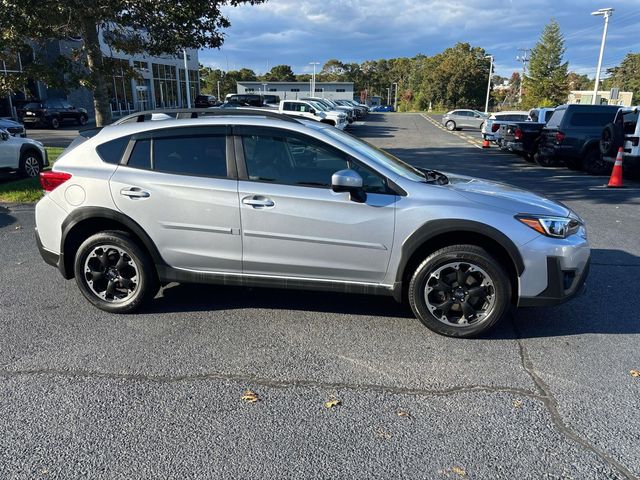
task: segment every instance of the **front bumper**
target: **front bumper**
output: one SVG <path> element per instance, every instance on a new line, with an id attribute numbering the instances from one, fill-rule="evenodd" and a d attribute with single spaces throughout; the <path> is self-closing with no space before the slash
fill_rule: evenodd
<path id="1" fill-rule="evenodd" d="M 534 297 L 521 297 L 518 303 L 518 307 L 546 306 L 552 306 L 560 304 L 582 294 L 586 290 L 585 282 L 589 272 L 590 262 L 590 257 L 581 271 L 570 269 L 563 269 L 559 257 L 547 257 L 547 288 L 542 292 Z"/>

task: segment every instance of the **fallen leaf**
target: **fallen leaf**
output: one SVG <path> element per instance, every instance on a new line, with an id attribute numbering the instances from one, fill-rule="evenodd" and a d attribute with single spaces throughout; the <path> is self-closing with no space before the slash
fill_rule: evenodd
<path id="1" fill-rule="evenodd" d="M 513 406 L 516 408 L 520 408 L 522 405 L 522 400 L 518 399 L 517 399 L 513 401 Z"/>
<path id="2" fill-rule="evenodd" d="M 15 230 L 21 230 L 23 227 L 21 225 L 17 225 L 15 228 Z"/>
<path id="3" fill-rule="evenodd" d="M 409 412 L 407 410 L 399 409 L 396 411 L 396 415 L 400 417 L 409 417 L 411 416 Z"/>
<path id="4" fill-rule="evenodd" d="M 463 468 L 456 466 L 455 466 L 451 468 L 452 472 L 462 477 L 466 477 L 467 476 L 466 472 Z"/>
<path id="5" fill-rule="evenodd" d="M 392 434 L 388 431 L 384 430 L 383 428 L 379 428 L 376 432 L 376 436 L 380 438 L 387 439 L 387 440 L 392 438 Z"/>
<path id="6" fill-rule="evenodd" d="M 248 403 L 255 403 L 259 401 L 259 398 L 257 394 L 251 390 L 246 390 L 241 398 L 244 401 Z"/>
<path id="7" fill-rule="evenodd" d="M 631 369 L 633 370 L 630 370 L 630 375 L 633 377 L 640 377 L 640 370 L 635 369 Z"/>
<path id="8" fill-rule="evenodd" d="M 335 398 L 332 398 L 324 403 L 324 406 L 329 409 L 336 407 L 341 405 L 341 401 Z"/>

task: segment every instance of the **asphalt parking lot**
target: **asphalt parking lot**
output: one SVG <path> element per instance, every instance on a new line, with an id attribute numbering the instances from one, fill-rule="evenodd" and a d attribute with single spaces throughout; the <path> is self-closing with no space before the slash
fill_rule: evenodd
<path id="1" fill-rule="evenodd" d="M 640 370 L 640 292 L 636 286 L 640 268 L 640 182 L 628 181 L 626 190 L 603 189 L 606 179 L 560 168 L 544 169 L 495 149 L 481 150 L 473 132 L 457 135 L 438 128 L 435 121 L 419 114 L 374 114 L 352 131 L 413 164 L 501 181 L 542 193 L 573 207 L 588 223 L 593 255 L 587 294 L 557 308 L 521 309 L 484 339 L 463 340 L 440 337 L 423 327 L 407 308 L 387 298 L 323 293 L 172 284 L 142 314 L 111 316 L 88 305 L 75 286 L 39 259 L 33 236 L 34 220 L 32 206 L 0 206 L 0 478 L 506 478 L 637 478 L 640 474 L 640 377 L 631 376 L 631 370 Z M 240 398 L 248 388 L 257 394 L 259 402 L 247 403 Z M 342 403 L 330 409 L 323 404 L 334 398 Z"/>

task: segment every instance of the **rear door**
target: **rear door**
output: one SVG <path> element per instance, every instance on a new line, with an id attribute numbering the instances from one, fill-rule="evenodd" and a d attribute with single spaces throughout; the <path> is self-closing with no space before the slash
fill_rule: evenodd
<path id="1" fill-rule="evenodd" d="M 235 167 L 230 143 L 227 147 L 226 126 L 172 128 L 152 131 L 134 137 L 127 148 L 124 165 L 118 166 L 110 181 L 111 194 L 118 209 L 135 221 L 151 236 L 164 260 L 172 267 L 202 271 L 240 273 L 242 252 L 240 232 L 240 218 Z"/>
<path id="2" fill-rule="evenodd" d="M 393 239 L 396 196 L 388 187 L 385 179 L 349 158 L 346 154 L 311 137 L 283 129 L 251 127 L 233 127 L 238 149 L 246 161 L 238 164 L 240 208 L 243 231 L 243 273 L 251 275 L 264 275 L 374 283 L 381 283 L 386 273 Z M 332 173 L 347 168 L 356 169 L 363 177 L 368 196 L 364 204 L 351 201 L 348 193 L 334 193 L 330 187 Z"/>

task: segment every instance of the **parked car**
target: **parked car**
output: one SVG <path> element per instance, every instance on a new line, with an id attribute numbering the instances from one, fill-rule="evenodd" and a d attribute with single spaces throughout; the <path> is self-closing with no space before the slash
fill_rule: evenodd
<path id="1" fill-rule="evenodd" d="M 281 100 L 279 96 L 274 94 L 264 94 L 266 95 L 262 95 L 263 103 L 264 104 L 268 106 L 273 106 L 278 107 L 280 103 L 280 99 Z"/>
<path id="2" fill-rule="evenodd" d="M 612 123 L 606 125 L 601 133 L 600 144 L 600 150 L 605 161 L 612 164 L 617 156 L 619 148 L 623 147 L 623 167 L 625 172 L 630 171 L 636 173 L 640 172 L 640 106 L 633 107 L 623 107 L 618 110 Z"/>
<path id="3" fill-rule="evenodd" d="M 487 119 L 488 115 L 475 110 L 461 109 L 457 109 L 449 112 L 443 115 L 441 122 L 449 131 L 460 130 L 464 128 L 476 128 L 481 129 Z"/>
<path id="4" fill-rule="evenodd" d="M 265 104 L 262 96 L 257 94 L 228 94 L 225 98 L 225 102 L 230 103 L 236 104 L 244 106 L 261 107 Z"/>
<path id="5" fill-rule="evenodd" d="M 9 171 L 18 171 L 21 176 L 30 178 L 37 177 L 40 173 L 44 166 L 48 166 L 48 160 L 47 153 L 42 143 L 31 139 L 18 136 L 12 136 L 6 130 L 0 129 L 0 170 Z"/>
<path id="6" fill-rule="evenodd" d="M 599 143 L 604 126 L 613 121 L 620 107 L 607 105 L 594 105 L 570 104 L 558 106 L 542 131 L 536 161 L 542 166 L 550 166 L 562 161 L 570 168 L 584 168 L 589 174 L 600 175 L 608 173 L 612 166 L 602 158 Z"/>
<path id="7" fill-rule="evenodd" d="M 522 122 L 506 122 L 501 125 L 499 130 L 504 145 L 506 149 L 521 156 L 526 160 L 530 162 L 536 161 L 538 156 L 538 150 L 541 132 L 546 123 L 528 121 Z"/>
<path id="8" fill-rule="evenodd" d="M 65 100 L 61 99 L 49 99 L 41 102 L 32 102 L 28 103 L 22 108 L 17 111 L 18 116 L 25 126 L 47 126 L 51 128 L 56 129 L 64 123 L 71 121 L 78 125 L 83 126 L 88 122 L 88 114 L 86 109 L 75 107 Z"/>
<path id="9" fill-rule="evenodd" d="M 219 103 L 216 97 L 212 95 L 196 95 L 194 102 L 194 106 L 197 108 L 208 108 L 213 107 L 218 105 Z"/>
<path id="10" fill-rule="evenodd" d="M 546 107 L 539 108 L 530 109 L 527 120 L 535 122 L 545 123 L 546 124 L 549 120 L 553 114 L 556 108 Z"/>
<path id="11" fill-rule="evenodd" d="M 347 100 L 342 100 L 338 99 L 333 102 L 341 106 L 344 106 L 353 108 L 356 118 L 361 119 L 365 118 L 365 117 L 368 112 L 368 110 L 362 106 L 356 105 L 351 102 Z"/>
<path id="12" fill-rule="evenodd" d="M 500 145 L 501 144 L 500 125 L 505 122 L 514 121 L 523 121 L 527 120 L 529 113 L 524 111 L 506 111 L 502 112 L 497 112 L 490 115 L 482 125 L 481 132 L 483 139 L 491 141 Z"/>
<path id="13" fill-rule="evenodd" d="M 282 100 L 279 105 L 279 112 L 288 115 L 322 122 L 334 126 L 343 131 L 347 124 L 346 114 L 342 112 L 327 109 L 324 105 L 317 102 L 298 100 Z"/>
<path id="14" fill-rule="evenodd" d="M 355 109 L 352 107 L 339 105 L 333 101 L 325 98 L 315 97 L 306 97 L 301 100 L 310 100 L 325 105 L 329 110 L 340 111 L 344 112 L 347 116 L 347 122 L 350 124 L 355 121 L 356 117 Z"/>
<path id="15" fill-rule="evenodd" d="M 370 111 L 377 112 L 391 112 L 395 111 L 393 105 L 379 105 L 371 107 Z"/>
<path id="16" fill-rule="evenodd" d="M 73 144 L 40 179 L 47 194 L 35 205 L 36 241 L 44 261 L 57 267 L 64 278 L 75 278 L 79 290 L 96 308 L 115 313 L 131 312 L 155 296 L 161 284 L 185 282 L 309 289 L 388 295 L 400 301 L 406 297 L 419 321 L 437 333 L 457 337 L 477 336 L 496 325 L 513 306 L 555 305 L 580 293 L 588 271 L 590 253 L 584 223 L 570 208 L 535 194 L 493 182 L 413 167 L 361 140 L 322 123 L 294 119 L 266 110 L 256 112 L 214 110 L 194 118 L 146 122 L 146 112 L 128 116 Z"/>
<path id="17" fill-rule="evenodd" d="M 26 137 L 27 135 L 25 127 L 21 124 L 11 119 L 5 118 L 0 118 L 0 129 L 5 130 L 13 136 Z"/>

